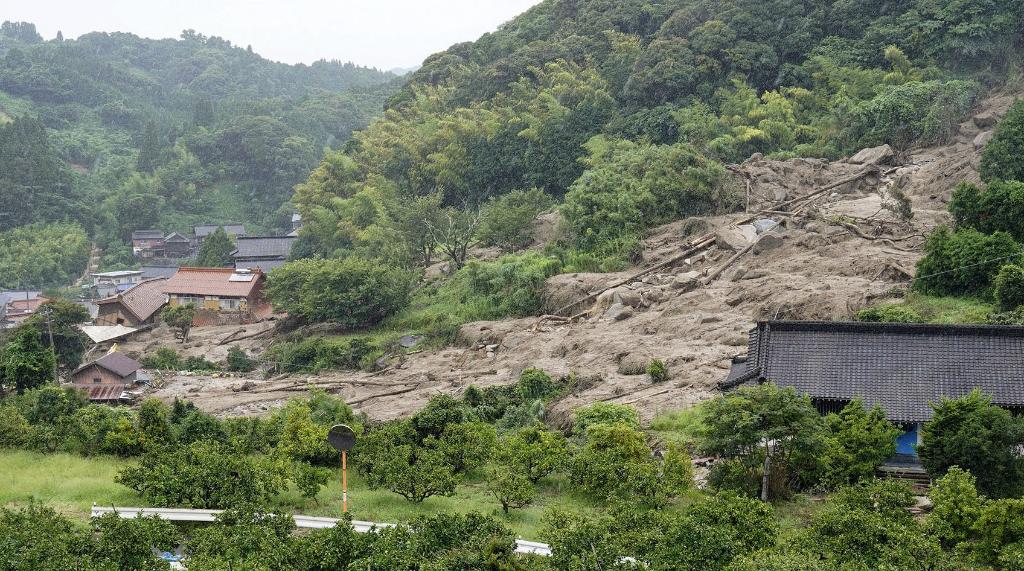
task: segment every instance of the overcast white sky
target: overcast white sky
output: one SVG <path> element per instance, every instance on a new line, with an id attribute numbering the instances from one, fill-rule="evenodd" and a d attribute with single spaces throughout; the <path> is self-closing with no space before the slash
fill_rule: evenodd
<path id="1" fill-rule="evenodd" d="M 458 42 L 475 40 L 541 0 L 26 0 L 0 0 L 0 20 L 34 22 L 43 38 L 51 39 L 59 29 L 67 39 L 92 31 L 123 31 L 150 38 L 178 37 L 182 30 L 191 28 L 203 34 L 220 36 L 239 46 L 251 45 L 255 51 L 269 59 L 291 63 L 309 63 L 318 59 L 337 59 L 385 69 L 418 65 L 427 56 Z"/>

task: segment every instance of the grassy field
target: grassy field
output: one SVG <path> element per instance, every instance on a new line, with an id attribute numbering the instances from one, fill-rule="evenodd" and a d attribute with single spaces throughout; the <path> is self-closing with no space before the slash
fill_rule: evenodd
<path id="1" fill-rule="evenodd" d="M 124 506 L 148 506 L 146 502 L 130 489 L 114 482 L 115 473 L 133 461 L 106 456 L 86 458 L 68 454 L 43 454 L 20 451 L 0 451 L 0 506 L 22 506 L 33 500 L 41 501 L 70 516 L 87 519 L 92 504 Z M 459 487 L 454 497 L 432 497 L 416 505 L 387 490 L 370 490 L 358 475 L 349 471 L 349 507 L 354 519 L 381 522 L 407 521 L 417 516 L 446 512 L 477 512 L 492 515 L 506 523 L 523 539 L 540 540 L 543 514 L 550 508 L 593 513 L 601 509 L 601 503 L 572 491 L 564 477 L 549 477 L 540 483 L 536 502 L 527 508 L 504 514 L 480 478 L 471 478 Z M 274 500 L 274 506 L 293 513 L 337 517 L 342 513 L 340 469 L 314 501 L 305 499 L 295 490 L 285 491 Z M 783 529 L 793 529 L 803 526 L 823 503 L 804 496 L 797 496 L 794 500 L 775 506 Z M 688 504 L 694 498 L 684 498 L 676 503 L 675 509 Z"/>
<path id="2" fill-rule="evenodd" d="M 87 519 L 92 504 L 127 506 L 148 506 L 146 502 L 130 489 L 114 482 L 115 473 L 132 461 L 106 456 L 89 458 L 66 454 L 43 454 L 20 451 L 0 451 L 0 505 L 19 506 L 34 500 L 45 502 L 65 514 Z M 416 516 L 444 512 L 479 512 L 496 516 L 506 522 L 523 538 L 537 538 L 543 512 L 551 506 L 576 511 L 595 510 L 598 506 L 592 500 L 566 492 L 564 479 L 551 478 L 541 483 L 537 499 L 534 506 L 505 515 L 482 481 L 472 480 L 460 486 L 455 497 L 432 497 L 419 504 L 409 502 L 396 494 L 383 490 L 370 490 L 358 475 L 349 471 L 349 507 L 354 519 L 382 522 L 406 521 Z M 341 513 L 341 478 L 339 469 L 315 501 L 307 500 L 294 490 L 285 491 L 275 499 L 275 506 L 294 513 L 338 517 Z"/>
<path id="3" fill-rule="evenodd" d="M 92 504 L 128 506 L 139 505 L 141 501 L 137 494 L 125 487 L 115 483 L 113 479 L 117 472 L 130 462 L 112 457 L 98 457 L 88 458 L 67 454 L 43 454 L 20 451 L 1 451 L 0 456 L 0 505 L 23 505 L 32 500 L 41 501 L 68 515 L 88 517 Z"/>

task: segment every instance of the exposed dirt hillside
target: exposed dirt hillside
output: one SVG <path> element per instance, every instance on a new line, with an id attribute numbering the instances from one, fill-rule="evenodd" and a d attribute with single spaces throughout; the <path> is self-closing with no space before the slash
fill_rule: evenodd
<path id="1" fill-rule="evenodd" d="M 633 404 L 648 419 L 663 410 L 678 408 L 712 396 L 734 355 L 745 352 L 747 333 L 756 320 L 772 318 L 844 319 L 860 308 L 907 288 L 926 233 L 947 220 L 946 203 L 953 188 L 962 181 L 978 181 L 979 152 L 995 123 L 1013 102 L 1012 96 L 994 96 L 986 99 L 950 145 L 913 150 L 900 158 L 878 148 L 838 162 L 801 159 L 777 161 L 754 157 L 733 170 L 749 184 L 750 213 L 778 208 L 779 212 L 740 214 L 676 222 L 656 229 L 645 243 L 644 265 L 622 274 L 568 274 L 550 279 L 543 292 L 551 311 L 680 255 L 693 239 L 711 236 L 713 245 L 664 268 L 620 286 L 570 310 L 567 314 L 584 314 L 569 322 L 534 318 L 472 323 L 462 327 L 460 346 L 410 355 L 400 364 L 378 373 L 333 373 L 310 377 L 296 375 L 269 381 L 196 377 L 177 378 L 156 394 L 161 397 L 188 396 L 206 410 L 222 414 L 253 414 L 272 407 L 310 384 L 326 387 L 375 419 L 388 419 L 413 412 L 435 393 L 459 393 L 472 383 L 481 386 L 513 382 L 524 367 L 540 367 L 555 375 L 576 374 L 578 390 L 552 407 L 557 419 L 578 405 L 599 401 Z M 238 328 L 201 331 L 185 354 L 209 354 L 222 359 L 229 345 L 212 345 Z M 666 361 L 672 378 L 654 385 L 641 370 L 654 357 Z M 901 220 L 892 207 L 900 190 L 911 200 L 913 219 Z M 867 174 L 807 200 L 784 204 L 861 173 Z M 162 341 L 152 336 L 125 346 L 127 350 L 143 350 Z M 715 279 L 708 279 L 755 239 L 756 243 Z M 257 350 L 268 341 L 258 338 L 241 341 L 248 348 Z M 538 226 L 550 233 L 551 219 Z M 780 225 L 759 234 L 770 222 Z M 738 225 L 751 217 L 755 224 Z"/>

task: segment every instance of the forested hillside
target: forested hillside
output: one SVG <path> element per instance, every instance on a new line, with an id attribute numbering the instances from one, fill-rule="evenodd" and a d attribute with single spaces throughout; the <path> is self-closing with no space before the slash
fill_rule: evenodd
<path id="1" fill-rule="evenodd" d="M 559 272 L 620 270 L 640 259 L 640 240 L 648 228 L 686 217 L 734 210 L 741 205 L 743 182 L 726 167 L 758 153 L 771 158 L 810 157 L 837 159 L 863 148 L 888 143 L 901 155 L 916 145 L 945 143 L 983 92 L 1020 76 L 1021 6 L 1011 0 L 757 0 L 652 0 L 606 1 L 546 0 L 490 34 L 431 56 L 402 89 L 388 100 L 386 115 L 358 134 L 344 151 L 329 154 L 294 198 L 306 222 L 297 252 L 328 257 L 361 256 L 404 270 L 426 267 L 441 257 L 453 273 L 467 263 L 468 245 L 497 245 L 510 254 L 522 249 L 536 214 L 556 202 L 561 220 L 559 239 L 549 242 L 542 257 L 532 253 L 468 266 L 437 293 L 423 293 L 412 301 L 413 307 L 446 307 L 400 323 L 426 329 L 443 322 L 529 314 L 539 309 L 538 286 L 546 277 Z"/>
<path id="2" fill-rule="evenodd" d="M 124 33 L 91 33 L 74 40 L 42 40 L 32 24 L 5 22 L 0 29 L 0 181 L 5 205 L 0 210 L 0 231 L 36 222 L 76 221 L 107 249 L 108 263 L 126 257 L 123 242 L 135 229 L 150 228 L 185 231 L 194 223 L 248 222 L 254 231 L 286 227 L 293 184 L 305 179 L 327 148 L 339 146 L 380 112 L 385 98 L 397 86 L 393 75 L 339 61 L 320 61 L 310 65 L 289 65 L 268 61 L 249 49 L 187 30 L 177 39 L 151 40 Z"/>

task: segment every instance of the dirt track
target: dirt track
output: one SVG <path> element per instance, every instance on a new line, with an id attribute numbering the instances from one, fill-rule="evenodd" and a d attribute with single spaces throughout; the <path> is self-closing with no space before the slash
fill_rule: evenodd
<path id="1" fill-rule="evenodd" d="M 745 352 L 747 333 L 756 320 L 773 318 L 846 319 L 856 310 L 908 287 L 925 233 L 947 220 L 946 203 L 953 188 L 962 181 L 976 181 L 979 152 L 974 140 L 982 130 L 969 119 L 954 142 L 944 146 L 913 151 L 898 167 L 881 166 L 882 174 L 829 191 L 798 216 L 790 219 L 708 285 L 689 291 L 684 274 L 693 271 L 706 276 L 743 246 L 732 229 L 743 214 L 677 222 L 656 229 L 645 243 L 645 267 L 677 255 L 697 228 L 719 230 L 718 244 L 703 260 L 680 264 L 618 289 L 618 299 L 630 306 L 621 320 L 605 316 L 611 295 L 602 296 L 587 317 L 569 324 L 539 323 L 537 318 L 465 324 L 461 346 L 409 355 L 402 364 L 378 373 L 333 373 L 260 380 L 175 377 L 155 395 L 162 398 L 187 397 L 204 409 L 222 415 L 261 414 L 313 383 L 339 395 L 372 418 L 387 419 L 410 414 L 436 393 L 459 393 L 472 383 L 481 386 L 514 382 L 523 368 L 540 367 L 555 375 L 576 374 L 579 390 L 552 406 L 556 421 L 576 406 L 598 401 L 632 404 L 648 419 L 663 410 L 679 408 L 714 395 L 716 382 L 727 374 L 731 356 Z M 751 210 L 797 197 L 862 170 L 862 165 L 814 160 L 773 161 L 754 158 L 737 169 L 750 181 Z M 632 272 L 620 274 L 580 274 L 555 276 L 544 290 L 551 307 L 604 288 Z M 185 354 L 202 354 L 213 360 L 223 359 L 230 345 L 215 346 L 238 326 L 196 329 Z M 912 201 L 914 217 L 908 224 L 881 207 L 891 188 L 901 188 Z M 644 374 L 628 374 L 654 357 L 665 361 L 672 377 L 663 384 L 652 384 Z M 138 352 L 168 343 L 169 333 L 159 330 L 123 348 Z M 1001 117 L 1013 101 L 1009 96 L 986 99 L 980 110 Z M 268 339 L 248 339 L 239 344 L 257 353 L 268 343 Z M 879 235 L 904 238 L 895 242 L 874 238 Z M 249 334 L 272 324 L 247 327 Z"/>

